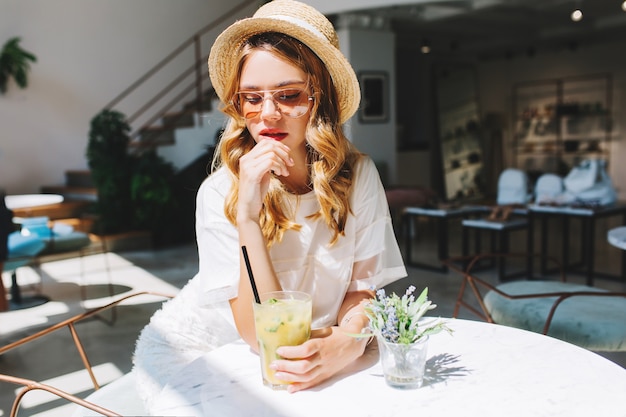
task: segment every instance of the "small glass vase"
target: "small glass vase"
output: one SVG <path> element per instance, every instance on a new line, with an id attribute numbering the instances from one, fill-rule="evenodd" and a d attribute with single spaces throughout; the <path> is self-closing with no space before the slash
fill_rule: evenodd
<path id="1" fill-rule="evenodd" d="M 402 389 L 415 389 L 421 387 L 423 382 L 427 355 L 428 336 L 423 336 L 415 342 L 411 344 L 401 344 L 388 342 L 379 337 L 377 338 L 378 342 L 381 363 L 386 383 L 392 387 Z"/>

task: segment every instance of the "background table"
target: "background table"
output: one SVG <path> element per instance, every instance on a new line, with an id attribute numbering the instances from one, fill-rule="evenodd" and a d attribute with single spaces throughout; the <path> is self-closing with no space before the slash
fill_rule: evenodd
<path id="1" fill-rule="evenodd" d="M 622 226 L 610 230 L 607 234 L 607 239 L 610 244 L 619 249 L 626 250 L 626 226 Z"/>
<path id="2" fill-rule="evenodd" d="M 54 194 L 25 194 L 21 195 L 9 195 L 5 196 L 5 202 L 7 207 L 11 210 L 21 209 L 42 206 L 61 203 L 64 199 L 63 196 Z"/>
<path id="3" fill-rule="evenodd" d="M 482 207 L 465 206 L 456 208 L 438 208 L 416 207 L 405 207 L 402 212 L 405 244 L 406 261 L 407 265 L 435 271 L 445 272 L 448 270 L 447 266 L 441 263 L 437 265 L 432 265 L 412 260 L 412 236 L 415 229 L 415 220 L 424 217 L 428 219 L 437 219 L 437 255 L 440 262 L 449 258 L 449 227 L 448 222 L 454 219 L 462 218 L 466 218 L 477 213 L 484 212 Z"/>
<path id="4" fill-rule="evenodd" d="M 565 269 L 574 272 L 579 271 L 570 262 L 569 256 L 570 230 L 569 223 L 570 219 L 580 219 L 582 227 L 581 234 L 578 240 L 581 245 L 581 261 L 582 271 L 586 278 L 586 284 L 590 286 L 594 285 L 594 276 L 596 275 L 611 279 L 625 280 L 626 270 L 622 269 L 621 274 L 617 277 L 595 271 L 595 249 L 594 245 L 595 227 L 595 222 L 599 219 L 607 217 L 622 216 L 622 222 L 626 224 L 626 204 L 621 202 L 608 206 L 603 206 L 595 208 L 586 207 L 529 205 L 528 212 L 529 227 L 528 232 L 528 253 L 535 253 L 534 246 L 534 222 L 538 220 L 541 222 L 540 249 L 539 253 L 544 254 L 548 253 L 548 241 L 547 220 L 551 217 L 558 217 L 563 221 L 562 252 L 562 264 Z M 528 257 L 528 275 L 533 276 L 533 257 Z M 622 266 L 626 268 L 626 251 L 622 256 Z M 546 273 L 545 259 L 541 266 L 541 272 Z"/>
<path id="5" fill-rule="evenodd" d="M 374 344 L 360 363 L 317 388 L 293 394 L 282 391 L 274 391 L 262 385 L 259 358 L 241 341 L 230 344 L 200 357 L 174 376 L 158 397 L 151 411 L 155 416 L 246 416 L 257 417 L 382 416 L 395 417 L 423 415 L 440 416 L 464 415 L 471 416 L 534 416 L 626 416 L 623 395 L 626 390 L 626 370 L 605 358 L 573 345 L 539 334 L 483 322 L 450 319 L 449 324 L 455 331 L 453 336 L 443 333 L 430 337 L 426 377 L 422 389 L 402 391 L 387 386 L 384 380 Z"/>

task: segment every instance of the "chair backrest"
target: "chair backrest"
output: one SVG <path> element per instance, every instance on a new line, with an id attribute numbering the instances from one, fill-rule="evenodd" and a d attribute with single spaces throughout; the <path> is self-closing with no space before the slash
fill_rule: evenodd
<path id="1" fill-rule="evenodd" d="M 626 329 L 623 318 L 626 314 L 626 292 L 616 292 L 574 283 L 567 282 L 564 266 L 555 258 L 541 254 L 510 254 L 479 254 L 472 257 L 451 258 L 444 262 L 450 269 L 462 275 L 463 279 L 456 302 L 453 317 L 457 317 L 461 306 L 488 322 L 520 328 L 551 336 L 593 351 L 614 352 L 626 352 Z M 495 278 L 493 274 L 481 267 L 481 261 L 502 258 L 515 258 L 528 261 L 530 256 L 541 261 L 554 263 L 559 273 L 559 280 L 551 279 L 549 275 L 528 279 L 525 273 L 518 279 L 501 282 Z"/>
<path id="2" fill-rule="evenodd" d="M 31 391 L 39 390 L 47 392 L 98 413 L 107 417 L 122 417 L 122 415 L 93 403 L 82 399 L 72 394 L 49 385 L 40 383 L 32 380 L 0 374 L 0 381 L 15 384 L 23 387 L 17 394 L 12 406 L 9 417 L 16 417 L 19 410 L 20 404 L 25 395 Z"/>
<path id="3" fill-rule="evenodd" d="M 539 204 L 552 201 L 556 201 L 559 196 L 564 192 L 564 187 L 563 178 L 555 174 L 547 173 L 539 177 L 535 185 L 535 202 Z"/>
<path id="4" fill-rule="evenodd" d="M 21 232 L 17 231 L 12 233 L 8 236 L 8 259 L 18 258 L 33 257 L 40 253 L 45 248 L 46 244 L 40 237 L 33 235 L 23 235 Z"/>
<path id="5" fill-rule="evenodd" d="M 94 389 L 98 390 L 100 386 L 95 376 L 90 362 L 83 344 L 78 335 L 76 324 L 86 319 L 99 315 L 104 311 L 115 307 L 128 299 L 144 295 L 149 295 L 161 297 L 165 299 L 173 298 L 171 295 L 148 291 L 142 291 L 123 296 L 112 302 L 103 306 L 82 313 L 48 327 L 34 334 L 25 337 L 16 341 L 0 347 L 0 355 L 35 340 L 38 340 L 58 330 L 67 328 L 70 332 L 83 364 L 91 379 Z M 16 416 L 21 402 L 25 394 L 33 390 L 44 390 L 72 402 L 83 406 L 106 416 L 119 416 L 121 415 L 83 400 L 58 388 L 35 381 L 8 375 L 0 374 L 0 381 L 16 384 L 24 387 L 16 396 L 10 417 Z"/>
<path id="6" fill-rule="evenodd" d="M 36 217 L 23 218 L 21 222 L 22 230 L 22 234 L 29 235 L 35 235 L 43 239 L 50 239 L 52 236 L 52 231 L 49 225 L 49 217 L 45 216 L 40 216 Z"/>
<path id="7" fill-rule="evenodd" d="M 497 205 L 526 204 L 530 201 L 530 197 L 528 190 L 528 178 L 525 172 L 521 170 L 512 168 L 508 168 L 501 173 L 498 180 L 497 201 Z"/>

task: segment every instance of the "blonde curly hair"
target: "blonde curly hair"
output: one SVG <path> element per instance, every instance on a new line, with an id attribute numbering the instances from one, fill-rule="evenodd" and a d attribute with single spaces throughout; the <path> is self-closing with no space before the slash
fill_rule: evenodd
<path id="1" fill-rule="evenodd" d="M 232 97 L 238 89 L 243 65 L 247 57 L 255 50 L 262 49 L 271 52 L 294 65 L 309 75 L 309 82 L 315 97 L 306 130 L 307 161 L 311 183 L 320 207 L 319 211 L 309 217 L 322 219 L 333 232 L 330 245 L 334 245 L 345 232 L 346 221 L 351 212 L 349 198 L 353 181 L 355 165 L 361 155 L 345 135 L 340 122 L 337 97 L 332 80 L 324 64 L 308 47 L 287 35 L 276 33 L 264 33 L 250 37 L 240 50 L 239 64 L 227 85 L 226 97 Z M 239 159 L 256 145 L 245 125 L 245 121 L 237 112 L 232 103 L 228 102 L 223 105 L 222 111 L 230 118 L 217 147 L 212 164 L 212 171 L 225 164 L 233 180 L 232 186 L 226 198 L 224 210 L 226 217 L 232 224 L 236 225 L 239 176 Z M 292 221 L 293 213 L 287 212 L 288 208 L 282 203 L 282 196 L 286 191 L 280 180 L 272 177 L 268 192 L 264 199 L 259 219 L 262 232 L 269 247 L 282 240 L 285 230 L 300 230 L 300 225 Z"/>

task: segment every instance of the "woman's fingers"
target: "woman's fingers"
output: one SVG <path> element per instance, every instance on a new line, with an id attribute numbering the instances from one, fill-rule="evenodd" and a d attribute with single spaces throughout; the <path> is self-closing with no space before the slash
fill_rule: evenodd
<path id="1" fill-rule="evenodd" d="M 320 360 L 319 353 L 319 343 L 310 340 L 299 346 L 282 346 L 278 348 L 276 353 L 283 358 L 273 361 L 269 367 L 277 372 L 276 377 L 285 380 L 292 382 L 308 383 L 316 380 L 318 376 Z"/>
<path id="2" fill-rule="evenodd" d="M 275 175 L 288 176 L 290 171 L 287 169 L 295 164 L 290 156 L 290 149 L 286 146 L 277 141 L 271 140 L 262 140 L 247 154 L 242 157 L 240 161 L 240 167 L 246 169 L 250 169 L 250 174 L 257 177 L 265 175 L 266 173 L 273 172 Z"/>
<path id="3" fill-rule="evenodd" d="M 239 174 L 238 215 L 245 216 L 252 219 L 258 219 L 258 214 L 261 209 L 263 199 L 269 187 L 271 173 L 276 175 L 285 176 L 289 176 L 289 167 L 294 164 L 290 154 L 290 149 L 285 145 L 273 140 L 262 140 L 249 152 L 241 157 L 239 161 Z"/>

